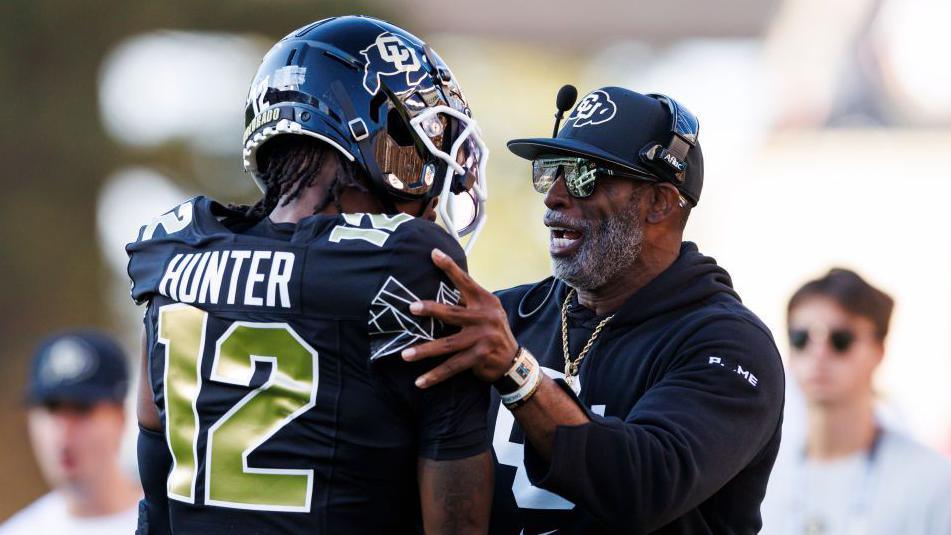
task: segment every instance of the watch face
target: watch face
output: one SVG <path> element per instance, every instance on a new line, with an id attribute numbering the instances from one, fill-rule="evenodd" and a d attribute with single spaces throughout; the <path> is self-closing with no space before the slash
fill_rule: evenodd
<path id="1" fill-rule="evenodd" d="M 516 375 L 520 378 L 520 383 L 524 381 L 528 377 L 531 372 L 531 368 L 523 361 L 517 364 L 514 371 Z"/>

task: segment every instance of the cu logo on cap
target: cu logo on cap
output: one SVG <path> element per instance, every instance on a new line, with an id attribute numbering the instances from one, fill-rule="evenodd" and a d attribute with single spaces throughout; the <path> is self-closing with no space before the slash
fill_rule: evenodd
<path id="1" fill-rule="evenodd" d="M 405 74 L 406 89 L 417 86 L 424 78 L 426 73 L 421 70 L 421 65 L 415 49 L 406 45 L 400 37 L 389 33 L 382 33 L 376 38 L 375 42 L 360 52 L 366 59 L 365 71 L 363 83 L 364 87 L 372 96 L 379 92 L 381 76 L 394 76 Z M 397 92 L 405 90 L 397 88 Z"/>
<path id="2" fill-rule="evenodd" d="M 567 121 L 574 121 L 572 127 L 578 127 L 589 125 L 595 125 L 604 123 L 610 120 L 615 116 L 617 109 L 616 105 L 607 93 L 601 90 L 596 90 L 585 96 L 577 105 Z"/>
<path id="3" fill-rule="evenodd" d="M 97 364 L 94 356 L 79 342 L 69 338 L 65 338 L 56 342 L 51 346 L 39 372 L 40 381 L 44 384 L 51 385 L 76 382 L 90 375 L 95 369 Z"/>

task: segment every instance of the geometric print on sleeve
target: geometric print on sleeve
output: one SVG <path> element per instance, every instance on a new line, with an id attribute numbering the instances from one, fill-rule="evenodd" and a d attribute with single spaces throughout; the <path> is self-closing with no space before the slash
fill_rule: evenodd
<path id="1" fill-rule="evenodd" d="M 384 356 L 400 352 L 405 348 L 423 341 L 433 340 L 437 323 L 433 318 L 414 316 L 409 310 L 410 304 L 420 300 L 414 293 L 394 277 L 390 276 L 372 300 L 370 306 L 370 317 L 368 323 L 371 347 L 371 360 L 375 360 Z M 459 300 L 460 292 L 441 282 L 435 300 L 440 303 L 456 305 Z"/>

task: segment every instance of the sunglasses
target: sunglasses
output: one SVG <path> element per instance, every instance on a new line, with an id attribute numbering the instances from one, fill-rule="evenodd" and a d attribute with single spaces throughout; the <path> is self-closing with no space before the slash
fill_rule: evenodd
<path id="1" fill-rule="evenodd" d="M 573 157 L 552 157 L 533 160 L 532 167 L 532 178 L 535 191 L 545 195 L 553 186 L 559 175 L 560 170 L 563 174 L 567 190 L 572 197 L 581 199 L 589 197 L 593 194 L 598 175 L 614 176 L 649 182 L 659 182 L 657 178 L 645 173 L 619 171 L 600 166 L 595 162 L 585 158 Z"/>
<path id="2" fill-rule="evenodd" d="M 809 329 L 789 329 L 789 340 L 793 348 L 800 351 L 806 348 L 810 341 L 817 342 L 821 342 L 823 337 L 818 333 L 824 332 L 826 339 L 836 353 L 843 354 L 847 352 L 856 340 L 856 336 L 854 332 L 848 329 L 837 329 L 829 330 L 823 328 L 819 329 L 813 329 L 811 334 Z"/>

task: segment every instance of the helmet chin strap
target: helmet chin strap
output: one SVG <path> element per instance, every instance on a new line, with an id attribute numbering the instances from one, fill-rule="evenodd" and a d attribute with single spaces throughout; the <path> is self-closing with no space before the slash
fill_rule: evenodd
<path id="1" fill-rule="evenodd" d="M 391 215 L 396 214 L 398 211 L 393 201 L 392 197 L 375 177 L 382 177 L 382 173 L 373 158 L 367 156 L 373 154 L 369 136 L 357 142 L 368 172 L 370 187 L 376 197 L 382 204 L 386 214 Z M 348 94 L 340 81 L 337 80 L 331 83 L 332 92 L 346 115 L 344 120 L 349 121 L 358 117 Z"/>

